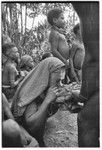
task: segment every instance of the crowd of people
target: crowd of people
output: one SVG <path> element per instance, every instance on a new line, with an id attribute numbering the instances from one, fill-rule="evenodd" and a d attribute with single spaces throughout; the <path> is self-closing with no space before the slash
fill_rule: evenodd
<path id="1" fill-rule="evenodd" d="M 42 56 L 42 60 L 35 67 L 32 57 L 28 55 L 24 55 L 20 58 L 16 44 L 12 43 L 10 38 L 3 36 L 2 45 L 2 100 L 3 104 L 2 111 L 3 109 L 2 118 L 2 146 L 5 147 L 45 147 L 45 144 L 43 138 L 44 133 L 45 125 L 47 118 L 56 113 L 59 107 L 59 102 L 56 100 L 64 94 L 64 101 L 67 101 L 69 97 L 65 91 L 64 84 L 69 84 L 75 82 L 80 85 L 82 81 L 82 68 L 84 60 L 85 54 L 85 50 L 82 38 L 81 31 L 81 25 L 77 24 L 73 29 L 73 33 L 75 34 L 75 39 L 72 44 L 71 49 L 68 45 L 65 28 L 65 23 L 63 13 L 63 11 L 58 8 L 54 9 L 50 10 L 47 16 L 49 24 L 52 26 L 49 38 L 49 42 L 51 46 L 51 53 L 46 53 Z"/>

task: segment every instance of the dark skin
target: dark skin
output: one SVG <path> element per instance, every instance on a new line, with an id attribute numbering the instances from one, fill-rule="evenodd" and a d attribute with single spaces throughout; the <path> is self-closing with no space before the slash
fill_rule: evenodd
<path id="1" fill-rule="evenodd" d="M 72 71 L 74 74 L 74 72 L 77 74 L 74 76 L 77 76 L 77 80 L 76 78 L 77 82 L 83 81 L 82 80 L 81 74 L 82 72 L 82 66 L 84 61 L 85 55 L 85 50 L 84 45 L 82 40 L 82 36 L 80 24 L 78 24 L 73 28 L 73 32 L 74 32 L 74 28 L 76 29 L 74 35 L 75 33 L 75 38 L 72 44 L 72 48 L 70 50 L 70 59 L 71 63 L 70 61 Z M 73 71 L 74 69 L 75 71 Z"/>
<path id="2" fill-rule="evenodd" d="M 23 78 L 22 77 L 17 80 L 16 79 L 18 72 L 16 69 L 15 64 L 12 62 L 8 62 L 8 65 L 7 63 L 3 70 L 3 86 L 6 85 L 11 87 L 12 88 L 16 87 L 22 80 Z"/>
<path id="3" fill-rule="evenodd" d="M 36 138 L 39 143 L 40 147 L 44 147 L 45 146 L 43 140 L 43 138 L 45 126 L 46 121 L 48 117 L 48 109 L 51 103 L 55 101 L 59 93 L 58 92 L 58 88 L 56 87 L 59 83 L 61 78 L 61 69 L 56 70 L 58 71 L 52 73 L 50 77 L 49 84 L 49 88 L 46 92 L 46 94 L 43 98 L 43 102 L 38 106 L 38 104 L 34 103 L 34 105 L 32 109 L 29 109 L 32 107 L 32 103 L 30 107 L 28 106 L 24 114 L 26 125 L 29 132 L 32 136 Z"/>
<path id="4" fill-rule="evenodd" d="M 35 112 L 32 115 L 26 116 L 26 111 L 25 114 L 25 118 L 27 126 L 28 129 L 31 135 L 37 139 L 40 145 L 40 147 L 43 147 L 44 145 L 43 141 L 43 137 L 45 126 L 46 121 L 48 117 L 48 109 L 50 104 L 55 101 L 57 92 L 58 92 L 58 89 L 55 87 L 50 87 L 44 100 L 40 106 L 39 108 L 35 108 Z"/>
<path id="5" fill-rule="evenodd" d="M 32 138 L 29 134 L 23 127 L 18 125 L 15 121 L 14 117 L 10 109 L 9 104 L 4 94 L 2 94 L 3 106 L 3 110 L 5 115 L 7 119 L 6 121 L 6 123 L 8 119 L 8 126 L 10 122 L 11 123 L 14 123 L 15 125 L 16 127 L 17 125 L 18 131 L 17 132 L 19 133 L 15 133 L 14 133 L 16 137 L 16 135 L 17 134 L 18 134 L 19 138 L 18 143 L 16 143 L 16 140 L 18 139 L 15 138 L 15 140 L 13 144 L 15 144 L 13 146 L 12 143 L 11 144 L 12 146 L 16 147 L 14 146 L 23 147 L 25 144 L 26 146 L 28 141 L 30 144 L 28 147 L 30 147 L 32 145 L 32 147 L 38 146 L 37 141 L 36 143 L 35 139 Z M 4 130 L 5 127 L 4 123 L 5 125 L 5 121 L 3 121 L 4 128 L 2 129 Z M 10 128 L 11 134 L 12 132 L 12 128 Z M 31 144 L 33 143 L 33 145 Z M 12 142 L 12 139 L 11 140 Z"/>
<path id="6" fill-rule="evenodd" d="M 68 50 L 69 48 L 66 40 L 64 35 L 61 34 L 54 30 L 53 30 L 50 35 L 51 50 L 52 50 L 53 55 L 57 57 L 64 63 L 65 63 L 65 64 L 68 68 L 69 65 L 67 61 L 68 57 L 69 59 L 69 53 Z M 66 54 L 68 55 L 64 54 L 63 50 L 64 48 L 64 51 L 66 51 L 65 54 L 67 51 L 68 54 Z M 62 46 L 63 44 L 63 47 Z"/>
<path id="7" fill-rule="evenodd" d="M 86 101 L 83 97 L 80 101 L 85 102 L 85 105 L 78 115 L 78 141 L 79 147 L 99 147 L 99 6 L 98 2 L 93 3 L 89 2 L 91 3 L 73 3 L 73 5 L 81 20 L 82 27 L 83 39 L 85 46 L 86 54 L 85 59 L 82 70 L 82 76 L 83 74 L 82 80 L 82 84 L 81 91 L 79 97 L 80 99 L 80 95 L 81 95 L 86 98 Z"/>
<path id="8" fill-rule="evenodd" d="M 69 48 L 66 37 L 64 37 L 66 36 L 62 34 L 55 30 L 52 30 L 50 34 L 49 40 L 51 45 L 51 50 L 53 54 L 53 56 L 54 56 L 58 58 L 65 64 L 67 70 L 68 69 L 70 65 L 72 75 L 76 82 L 78 83 L 78 79 L 74 70 L 73 62 L 72 57 L 69 58 Z M 61 13 L 59 17 L 60 18 L 53 19 L 54 25 L 58 27 L 59 28 L 65 29 L 64 28 L 65 23 L 63 13 Z M 67 60 L 69 59 L 69 63 Z"/>
<path id="9" fill-rule="evenodd" d="M 16 47 L 11 48 L 9 51 L 8 49 L 5 55 L 8 57 L 8 60 L 4 68 L 3 69 L 3 86 L 6 85 L 6 86 L 10 86 L 12 88 L 16 87 L 16 86 L 22 81 L 23 77 L 20 77 L 17 81 L 16 78 L 18 74 L 18 72 L 16 68 L 16 61 L 19 57 L 18 51 Z"/>
<path id="10" fill-rule="evenodd" d="M 71 77 L 74 78 L 77 83 L 79 83 L 79 80 L 75 72 L 74 67 L 73 61 L 73 57 L 70 57 L 69 61 L 70 63 L 71 73 Z"/>

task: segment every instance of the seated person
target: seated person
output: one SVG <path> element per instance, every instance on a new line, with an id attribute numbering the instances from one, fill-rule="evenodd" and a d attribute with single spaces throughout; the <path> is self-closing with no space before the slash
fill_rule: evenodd
<path id="1" fill-rule="evenodd" d="M 7 98 L 7 99 L 11 99 L 13 96 L 18 85 L 22 80 L 23 78 L 22 76 L 18 79 L 19 74 L 16 68 L 17 66 L 17 62 L 19 58 L 19 55 L 17 47 L 12 43 L 8 43 L 8 44 L 3 45 L 2 49 L 2 53 L 7 57 L 7 60 L 3 65 L 2 77 L 3 91 Z"/>
<path id="2" fill-rule="evenodd" d="M 4 34 L 2 36 L 2 45 L 9 43 L 11 43 L 11 40 L 9 36 Z M 7 60 L 7 58 L 2 52 L 2 68 L 3 66 Z"/>
<path id="3" fill-rule="evenodd" d="M 69 68 L 68 73 L 69 71 L 69 76 L 71 81 L 75 81 L 75 80 L 72 73 L 70 72 L 74 72 L 74 73 L 78 80 L 78 82 L 82 81 L 82 74 L 81 72 L 83 71 L 81 71 L 84 60 L 85 54 L 85 50 L 84 45 L 82 40 L 81 29 L 80 24 L 77 24 L 73 29 L 73 31 L 75 35 L 75 40 L 73 40 L 72 44 L 72 48 L 71 48 L 69 53 L 70 57 L 71 64 L 71 68 Z"/>
<path id="4" fill-rule="evenodd" d="M 42 60 L 46 59 L 46 58 L 54 56 L 49 52 L 47 52 L 42 55 Z"/>
<path id="5" fill-rule="evenodd" d="M 2 112 L 2 146 L 5 147 L 26 147 L 24 146 L 28 147 L 32 146 L 33 147 L 37 147 L 38 145 L 37 141 L 28 134 L 26 130 L 22 127 L 18 125 L 18 124 L 15 120 L 9 107 L 8 101 L 7 100 L 4 94 L 2 94 L 2 99 L 3 103 L 2 107 L 3 105 Z"/>
<path id="6" fill-rule="evenodd" d="M 18 122 L 23 125 L 22 126 L 26 128 L 26 129 L 32 136 L 36 138 L 39 143 L 39 144 L 42 148 L 44 146 L 43 137 L 45 126 L 46 121 L 49 115 L 51 114 L 51 115 L 55 113 L 58 109 L 58 108 L 55 104 L 56 96 L 58 96 L 58 89 L 60 86 L 60 81 L 65 71 L 64 67 L 65 67 L 64 63 L 59 60 L 58 58 L 54 57 L 49 57 L 42 61 L 31 71 L 20 85 L 17 90 L 14 97 L 12 107 L 12 111 L 17 122 Z M 49 111 L 51 107 L 54 110 Z M 55 112 L 50 112 L 53 111 Z"/>
<path id="7" fill-rule="evenodd" d="M 34 62 L 31 56 L 26 54 L 27 55 L 22 56 L 21 58 L 20 65 L 20 69 L 21 73 L 25 74 L 24 75 L 25 77 L 28 73 L 28 72 L 32 70 L 34 66 Z"/>

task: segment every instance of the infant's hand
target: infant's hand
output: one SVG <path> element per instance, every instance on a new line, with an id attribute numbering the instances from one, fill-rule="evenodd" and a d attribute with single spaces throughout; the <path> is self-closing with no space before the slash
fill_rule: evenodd
<path id="1" fill-rule="evenodd" d="M 56 87 L 50 87 L 46 96 L 46 98 L 47 102 L 51 103 L 52 102 L 57 98 L 58 94 L 58 88 Z"/>

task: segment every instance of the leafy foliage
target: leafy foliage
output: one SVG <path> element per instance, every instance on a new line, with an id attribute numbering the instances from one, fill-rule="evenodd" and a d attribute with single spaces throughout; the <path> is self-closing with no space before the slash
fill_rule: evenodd
<path id="1" fill-rule="evenodd" d="M 48 40 L 48 36 L 50 31 L 50 27 L 46 19 L 44 22 L 45 23 L 39 22 L 38 22 L 37 26 L 34 26 L 34 24 L 35 18 L 41 14 L 45 15 L 46 16 L 49 10 L 55 7 L 60 7 L 64 12 L 69 11 L 68 20 L 66 21 L 67 27 L 66 25 L 66 30 L 68 30 L 68 35 L 70 41 L 70 39 L 72 40 L 73 39 L 73 35 L 69 31 L 71 31 L 71 30 L 75 24 L 75 22 L 77 19 L 77 17 L 75 11 L 74 11 L 72 6 L 71 3 L 2 3 L 2 34 L 6 34 L 11 38 L 12 42 L 14 42 L 18 48 L 20 55 L 27 54 L 31 55 L 33 57 L 34 61 L 38 63 L 41 58 L 42 54 L 46 51 L 48 51 L 50 50 L 50 46 Z M 31 29 L 28 29 L 27 26 L 27 19 L 28 17 L 33 19 Z M 23 13 L 25 13 L 25 17 L 24 18 Z"/>

